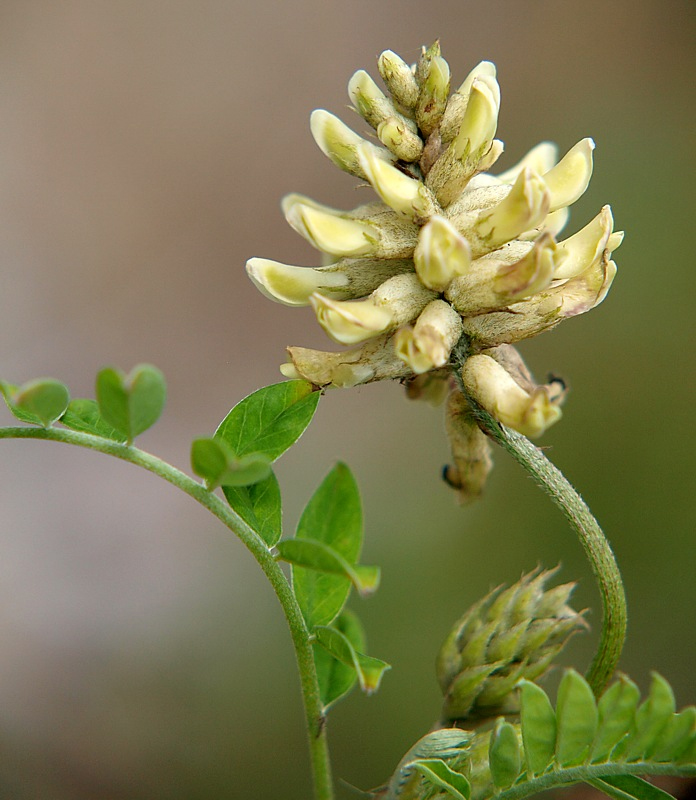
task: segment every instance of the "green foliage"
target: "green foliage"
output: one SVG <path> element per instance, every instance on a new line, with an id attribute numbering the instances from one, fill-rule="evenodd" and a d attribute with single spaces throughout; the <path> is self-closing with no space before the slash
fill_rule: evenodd
<path id="1" fill-rule="evenodd" d="M 48 378 L 38 378 L 30 381 L 18 387 L 0 380 L 0 390 L 9 409 L 16 418 L 27 423 L 48 427 L 58 420 L 63 414 L 68 406 L 70 399 L 67 387 L 62 383 L 56 380 Z"/>
<path id="2" fill-rule="evenodd" d="M 90 399 L 72 399 L 69 404 L 67 409 L 60 419 L 61 424 L 70 429 L 79 432 L 86 433 L 122 443 L 126 441 L 126 436 L 105 422 L 100 413 L 97 401 Z"/>
<path id="3" fill-rule="evenodd" d="M 311 421 L 317 406 L 320 396 L 307 381 L 292 380 L 265 387 L 253 393 L 234 406 L 216 430 L 215 437 L 223 440 L 238 458 L 251 453 L 263 453 L 273 462 L 296 442 Z"/>
<path id="4" fill-rule="evenodd" d="M 520 684 L 521 720 L 513 724 L 500 716 L 493 730 L 470 733 L 461 750 L 461 757 L 453 763 L 451 750 L 431 734 L 416 744 L 401 761 L 390 782 L 385 800 L 420 800 L 432 797 L 470 797 L 448 777 L 453 770 L 467 778 L 471 786 L 470 800 L 517 800 L 542 791 L 579 782 L 589 783 L 616 800 L 668 800 L 669 795 L 638 777 L 644 774 L 696 776 L 696 708 L 691 707 L 675 714 L 672 690 L 664 679 L 654 674 L 647 698 L 640 706 L 637 686 L 623 676 L 607 689 L 597 703 L 586 680 L 573 670 L 567 670 L 560 682 L 555 709 L 544 690 L 525 680 Z M 416 782 L 412 775 L 419 757 L 428 760 L 427 768 L 417 768 L 422 778 Z M 430 743 L 427 754 L 417 753 L 424 740 Z M 455 729 L 442 729 L 439 733 L 445 735 Z M 445 791 L 444 795 L 432 794 L 436 790 Z"/>
<path id="5" fill-rule="evenodd" d="M 522 681 L 521 686 L 521 731 L 528 774 L 535 775 L 543 773 L 551 763 L 554 755 L 557 734 L 555 714 L 549 698 L 539 686 L 528 681 Z"/>
<path id="6" fill-rule="evenodd" d="M 614 800 L 673 800 L 672 796 L 665 791 L 635 775 L 616 775 L 588 781 L 590 785 L 606 794 Z"/>
<path id="7" fill-rule="evenodd" d="M 324 647 L 317 642 L 313 644 L 314 658 L 317 674 L 322 705 L 326 710 L 349 693 L 357 682 L 358 676 L 353 663 L 346 664 L 336 658 Z M 341 633 L 350 643 L 356 652 L 364 652 L 366 648 L 365 634 L 358 617 L 348 609 L 344 609 L 331 626 Z"/>
<path id="8" fill-rule="evenodd" d="M 458 800 L 469 800 L 471 793 L 471 787 L 466 777 L 454 771 L 442 759 L 422 759 L 413 762 L 413 768 L 418 772 L 434 787 L 444 790 L 445 794 Z"/>
<path id="9" fill-rule="evenodd" d="M 565 767 L 582 763 L 587 757 L 595 739 L 598 727 L 598 711 L 593 693 L 587 682 L 575 670 L 569 669 L 565 673 L 559 686 L 556 707 L 557 729 L 555 756 L 557 763 Z"/>
<path id="10" fill-rule="evenodd" d="M 313 631 L 317 641 L 332 657 L 341 663 L 354 669 L 361 688 L 366 694 L 373 694 L 379 687 L 383 674 L 391 668 L 389 664 L 379 659 L 369 656 L 357 651 L 349 638 L 336 627 L 322 626 L 316 626 Z"/>
<path id="11" fill-rule="evenodd" d="M 208 488 L 212 489 L 219 486 L 247 486 L 268 478 L 270 474 L 270 463 L 268 457 L 259 453 L 251 453 L 239 458 L 235 456 L 223 440 L 212 438 L 200 438 L 193 441 L 191 451 L 191 463 L 194 473 L 205 479 Z"/>
<path id="12" fill-rule="evenodd" d="M 459 767 L 462 758 L 466 757 L 472 737 L 470 732 L 456 728 L 444 728 L 429 733 L 422 737 L 408 750 L 399 763 L 385 790 L 384 800 L 415 800 L 422 797 L 431 797 L 433 791 L 443 788 L 442 784 L 443 776 L 449 777 L 451 772 L 450 767 Z M 456 783 L 450 785 L 467 799 L 470 795 L 470 787 L 468 779 L 460 772 L 460 777 L 466 781 L 459 781 L 459 789 Z M 439 767 L 432 768 L 435 761 L 439 761 L 446 769 Z M 417 770 L 417 764 L 425 764 L 428 768 Z"/>
<path id="13" fill-rule="evenodd" d="M 577 782 L 588 782 L 616 800 L 663 800 L 669 796 L 637 777 L 644 774 L 696 776 L 696 709 L 692 707 L 675 714 L 671 687 L 658 675 L 654 675 L 648 696 L 639 707 L 635 685 L 622 676 L 596 701 L 586 680 L 573 670 L 567 670 L 560 683 L 555 710 L 544 690 L 525 680 L 521 685 L 521 721 L 514 724 L 500 718 L 493 730 L 472 734 L 463 762 L 455 768 L 467 776 L 472 786 L 471 800 L 518 800 L 541 791 Z M 426 787 L 413 798 L 427 798 Z"/>
<path id="14" fill-rule="evenodd" d="M 96 395 L 102 419 L 129 442 L 153 425 L 160 418 L 166 399 L 166 385 L 162 373 L 156 367 L 146 364 L 139 364 L 127 375 L 115 368 L 105 368 L 98 373 L 96 381 Z"/>
<path id="15" fill-rule="evenodd" d="M 500 718 L 491 734 L 489 749 L 489 758 L 491 777 L 496 787 L 504 789 L 512 785 L 521 772 L 521 749 L 517 730 L 508 722 Z"/>
<path id="16" fill-rule="evenodd" d="M 324 544 L 340 555 L 348 564 L 355 564 L 359 557 L 362 545 L 362 511 L 358 487 L 349 469 L 345 464 L 339 463 L 334 467 L 321 484 L 303 511 L 297 528 L 296 539 Z M 293 589 L 309 630 L 318 625 L 330 625 L 342 610 L 351 588 L 351 580 L 341 574 L 334 574 L 300 566 L 292 566 Z"/>
<path id="17" fill-rule="evenodd" d="M 280 488 L 275 474 L 271 471 L 266 478 L 247 486 L 235 486 L 223 485 L 222 490 L 228 502 L 249 526 L 257 532 L 269 547 L 273 547 L 279 540 L 282 534 L 282 512 Z"/>
<path id="18" fill-rule="evenodd" d="M 293 380 L 271 385 L 256 391 L 235 405 L 218 427 L 214 438 L 219 440 L 238 458 L 253 454 L 260 454 L 273 462 L 296 442 L 313 418 L 320 396 L 307 381 Z M 257 531 L 269 546 L 276 545 L 282 534 L 281 494 L 275 477 L 271 472 L 266 478 L 249 486 L 223 485 L 223 492 L 230 506 L 253 528 Z"/>
<path id="19" fill-rule="evenodd" d="M 375 592 L 379 586 L 380 572 L 379 567 L 351 564 L 330 546 L 321 542 L 307 539 L 290 539 L 279 543 L 277 547 L 278 554 L 281 559 L 294 565 L 334 575 L 341 575 L 349 579 L 353 586 L 361 595 L 366 596 Z"/>

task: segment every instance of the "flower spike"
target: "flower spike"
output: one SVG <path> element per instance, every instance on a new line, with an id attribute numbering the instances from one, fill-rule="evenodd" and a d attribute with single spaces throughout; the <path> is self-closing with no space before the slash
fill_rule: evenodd
<path id="1" fill-rule="evenodd" d="M 303 268 L 259 258 L 248 260 L 248 275 L 263 294 L 288 305 L 312 305 L 320 324 L 335 341 L 356 347 L 339 354 L 290 347 L 290 362 L 282 366 L 284 375 L 304 378 L 319 386 L 351 386 L 377 380 L 402 379 L 410 397 L 448 398 L 446 415 L 453 460 L 445 476 L 464 502 L 480 493 L 490 466 L 489 444 L 468 404 L 473 398 L 498 420 L 530 436 L 539 434 L 561 417 L 562 384 L 536 385 L 513 346 L 595 307 L 604 300 L 617 270 L 611 254 L 621 243 L 623 233 L 614 231 L 609 205 L 577 233 L 556 241 L 569 218 L 569 207 L 585 192 L 592 174 L 593 140 L 583 139 L 558 160 L 556 145 L 545 141 L 532 148 L 518 163 L 495 176 L 490 171 L 505 146 L 497 139 L 500 95 L 495 65 L 481 61 L 449 98 L 450 70 L 437 41 L 423 51 L 413 67 L 389 49 L 380 54 L 378 65 L 386 89 L 382 91 L 364 69 L 353 74 L 348 89 L 354 108 L 375 131 L 378 142 L 363 138 L 321 108 L 313 113 L 310 126 L 318 145 L 335 165 L 369 183 L 377 198 L 346 212 L 294 194 L 285 198 L 282 207 L 289 225 L 333 262 L 327 267 Z M 457 690 L 460 700 L 466 694 L 462 683 Z"/>

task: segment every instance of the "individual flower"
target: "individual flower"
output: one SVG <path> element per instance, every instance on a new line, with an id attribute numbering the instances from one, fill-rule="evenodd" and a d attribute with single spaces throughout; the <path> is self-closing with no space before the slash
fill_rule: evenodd
<path id="1" fill-rule="evenodd" d="M 349 80 L 348 93 L 354 109 L 373 130 L 366 139 L 325 109 L 311 115 L 311 131 L 320 149 L 337 167 L 370 185 L 378 197 L 346 212 L 291 194 L 282 203 L 287 222 L 324 256 L 325 267 L 298 267 L 258 257 L 247 261 L 248 275 L 265 295 L 285 305 L 312 307 L 321 326 L 334 341 L 352 348 L 337 353 L 288 347 L 290 361 L 280 368 L 285 376 L 303 378 L 320 387 L 344 387 L 394 378 L 406 383 L 410 396 L 433 399 L 449 392 L 446 416 L 454 463 L 445 474 L 465 502 L 479 494 L 491 465 L 486 444 L 469 409 L 472 404 L 484 407 L 496 420 L 529 436 L 538 436 L 560 418 L 565 388 L 559 380 L 537 386 L 512 345 L 597 306 L 607 294 L 617 268 L 610 256 L 622 241 L 608 205 L 580 231 L 561 241 L 557 238 L 568 220 L 568 208 L 585 192 L 592 174 L 594 141 L 585 137 L 558 160 L 556 146 L 546 141 L 535 147 L 516 165 L 495 176 L 490 171 L 504 148 L 496 137 L 501 95 L 494 64 L 481 61 L 452 94 L 449 68 L 436 41 L 411 67 L 392 51 L 383 52 L 377 62 L 386 92 L 362 69 Z"/>

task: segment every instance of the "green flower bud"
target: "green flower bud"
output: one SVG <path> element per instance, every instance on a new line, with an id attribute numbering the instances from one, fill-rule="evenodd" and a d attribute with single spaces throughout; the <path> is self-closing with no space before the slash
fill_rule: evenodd
<path id="1" fill-rule="evenodd" d="M 567 604 L 576 584 L 568 583 L 545 591 L 545 584 L 556 570 L 542 571 L 538 569 L 527 574 L 510 587 L 498 587 L 469 609 L 452 630 L 441 647 L 436 664 L 438 680 L 444 695 L 443 720 L 480 720 L 504 714 L 514 713 L 517 709 L 516 685 L 521 679 L 536 680 L 545 672 L 573 634 L 586 627 L 583 612 L 578 613 Z"/>

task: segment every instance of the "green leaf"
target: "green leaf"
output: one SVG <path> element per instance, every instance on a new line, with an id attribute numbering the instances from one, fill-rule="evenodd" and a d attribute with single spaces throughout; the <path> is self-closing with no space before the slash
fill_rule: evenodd
<path id="1" fill-rule="evenodd" d="M 534 775 L 538 775 L 544 772 L 552 762 L 555 753 L 556 731 L 556 721 L 555 714 L 548 697 L 542 689 L 528 681 L 524 680 L 520 682 L 521 726 L 525 756 L 529 771 Z"/>
<path id="2" fill-rule="evenodd" d="M 495 728 L 492 733 L 489 748 L 489 758 L 491 775 L 494 783 L 498 788 L 505 789 L 512 785 L 521 773 L 521 753 L 518 735 L 515 728 L 501 717 L 497 722 Z"/>
<path id="3" fill-rule="evenodd" d="M 696 731 L 696 709 L 693 705 L 686 708 L 680 713 L 674 714 L 663 731 L 655 748 L 649 755 L 650 759 L 659 762 L 668 762 L 680 758 L 687 749 Z"/>
<path id="4" fill-rule="evenodd" d="M 299 522 L 296 536 L 297 540 L 309 540 L 328 545 L 350 564 L 355 564 L 359 558 L 362 542 L 362 512 L 358 487 L 347 465 L 340 463 L 334 467 L 321 484 L 305 508 Z M 352 582 L 346 577 L 297 566 L 292 566 L 293 590 L 309 628 L 330 624 L 341 611 L 349 595 Z"/>
<path id="5" fill-rule="evenodd" d="M 555 757 L 558 764 L 564 767 L 580 764 L 587 758 L 598 728 L 598 712 L 592 689 L 582 676 L 574 670 L 568 669 L 561 680 L 558 691 L 556 707 L 557 735 L 555 751 Z"/>
<path id="6" fill-rule="evenodd" d="M 29 381 L 18 387 L 5 382 L 0 382 L 0 389 L 10 410 L 16 418 L 28 423 L 48 427 L 60 418 L 67 408 L 70 399 L 67 387 L 59 381 L 49 378 L 40 378 Z"/>
<path id="7" fill-rule="evenodd" d="M 90 399 L 75 399 L 70 402 L 66 411 L 60 419 L 61 424 L 72 430 L 90 434 L 122 443 L 126 441 L 126 437 L 107 424 L 100 415 L 97 401 Z"/>
<path id="8" fill-rule="evenodd" d="M 463 775 L 454 771 L 441 759 L 421 759 L 412 763 L 412 767 L 423 775 L 434 786 L 445 791 L 448 795 L 456 800 L 469 800 L 471 793 L 471 787 L 467 778 Z"/>
<path id="9" fill-rule="evenodd" d="M 606 794 L 614 800 L 675 800 L 670 794 L 637 776 L 631 775 L 615 775 L 587 781 L 593 786 Z"/>
<path id="10" fill-rule="evenodd" d="M 590 760 L 594 762 L 604 760 L 608 758 L 613 749 L 631 728 L 640 698 L 640 692 L 635 683 L 622 674 L 618 680 L 605 691 L 598 702 L 599 721 L 597 733 L 592 748 Z"/>
<path id="11" fill-rule="evenodd" d="M 352 666 L 356 670 L 361 689 L 369 695 L 377 691 L 384 672 L 391 668 L 389 664 L 376 658 L 364 655 L 356 650 L 347 636 L 335 628 L 324 626 L 318 626 L 313 629 L 317 642 L 329 652 L 332 656 L 345 665 Z"/>
<path id="12" fill-rule="evenodd" d="M 350 692 L 357 681 L 357 673 L 353 664 L 348 665 L 338 660 L 323 647 L 314 642 L 313 648 L 321 699 L 323 705 L 326 710 Z M 339 616 L 335 621 L 333 626 L 346 637 L 356 651 L 361 652 L 365 650 L 366 646 L 364 633 L 361 623 L 355 614 L 346 609 Z"/>
<path id="13" fill-rule="evenodd" d="M 200 438 L 193 441 L 191 447 L 191 466 L 194 473 L 208 481 L 213 483 L 227 470 L 228 460 L 228 451 L 220 441 L 208 438 Z"/>
<path id="14" fill-rule="evenodd" d="M 222 440 L 211 438 L 200 438 L 193 441 L 191 451 L 191 462 L 194 473 L 205 479 L 209 489 L 213 489 L 219 486 L 246 486 L 265 479 L 270 475 L 270 464 L 268 458 L 264 454 L 253 453 L 237 458 Z"/>
<path id="15" fill-rule="evenodd" d="M 659 737 L 675 711 L 675 699 L 670 685 L 658 673 L 653 673 L 650 691 L 647 699 L 638 709 L 635 716 L 635 727 L 629 736 L 623 756 L 627 760 L 639 759 L 647 752 L 653 749 L 659 742 Z"/>
<path id="16" fill-rule="evenodd" d="M 348 578 L 359 593 L 364 596 L 374 593 L 378 588 L 380 576 L 379 567 L 373 566 L 351 565 L 333 548 L 321 542 L 304 539 L 290 539 L 278 543 L 277 548 L 281 559 L 294 565 L 331 574 L 344 576 Z"/>
<path id="17" fill-rule="evenodd" d="M 248 525 L 258 533 L 269 547 L 273 547 L 282 536 L 282 512 L 280 488 L 275 474 L 271 471 L 267 478 L 247 486 L 229 486 L 223 485 L 222 490 L 229 504 L 242 518 Z"/>
<path id="18" fill-rule="evenodd" d="M 273 462 L 296 441 L 310 423 L 316 409 L 320 396 L 307 381 L 292 380 L 262 388 L 245 398 L 230 411 L 215 432 L 215 437 L 222 439 L 238 457 L 251 453 L 263 453 Z"/>
<path id="19" fill-rule="evenodd" d="M 102 418 L 130 442 L 137 436 L 153 425 L 160 418 L 166 399 L 166 387 L 163 374 L 152 365 L 142 364 L 136 366 L 127 376 L 119 370 L 112 368 L 105 368 L 98 373 L 96 381 L 96 396 Z"/>

